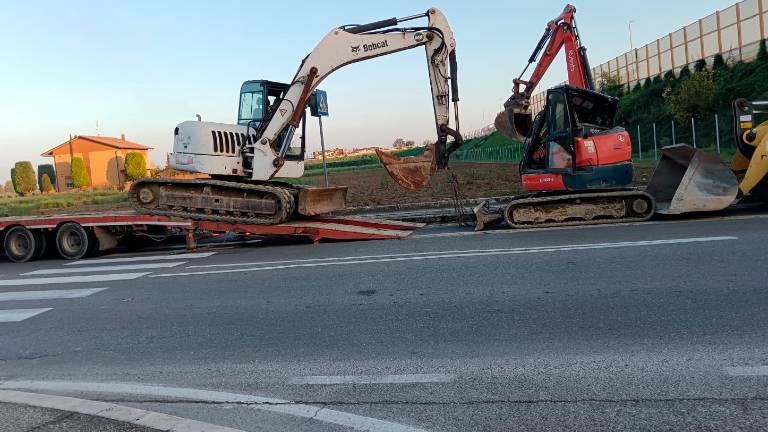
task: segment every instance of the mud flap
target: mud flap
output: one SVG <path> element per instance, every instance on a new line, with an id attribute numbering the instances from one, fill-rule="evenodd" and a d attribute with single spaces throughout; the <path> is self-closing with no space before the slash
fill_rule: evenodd
<path id="1" fill-rule="evenodd" d="M 532 127 L 532 115 L 529 109 L 523 109 L 514 105 L 505 108 L 505 110 L 499 113 L 496 118 L 494 123 L 497 130 L 510 139 L 522 142 L 526 139 L 529 134 Z"/>
<path id="2" fill-rule="evenodd" d="M 718 211 L 727 207 L 735 201 L 738 193 L 738 183 L 736 177 L 722 162 L 717 156 L 708 154 L 684 144 L 679 144 L 663 148 L 661 157 L 645 190 L 649 194 L 653 196 L 656 202 L 656 212 L 663 214 L 679 214 L 693 212 Z"/>
<path id="3" fill-rule="evenodd" d="M 312 216 L 330 213 L 334 211 L 346 208 L 346 196 L 348 188 L 344 187 L 334 187 L 322 188 L 304 187 L 299 189 L 298 198 L 298 212 L 303 215 L 308 216 Z"/>
<path id="4" fill-rule="evenodd" d="M 392 179 L 404 188 L 412 190 L 418 190 L 424 187 L 428 183 L 436 169 L 436 161 L 434 144 L 426 146 L 424 153 L 420 156 L 406 157 L 399 157 L 391 155 L 379 149 L 375 149 L 377 154 L 384 167 Z"/>

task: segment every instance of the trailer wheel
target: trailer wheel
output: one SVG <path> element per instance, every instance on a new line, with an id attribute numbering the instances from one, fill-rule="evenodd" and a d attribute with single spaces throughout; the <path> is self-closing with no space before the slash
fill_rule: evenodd
<path id="1" fill-rule="evenodd" d="M 92 239 L 86 230 L 80 224 L 73 222 L 67 222 L 59 227 L 56 236 L 56 243 L 57 249 L 61 257 L 68 260 L 76 260 L 82 258 L 88 254 L 92 246 Z"/>
<path id="2" fill-rule="evenodd" d="M 34 236 L 36 241 L 34 259 L 37 260 L 42 258 L 46 256 L 48 251 L 48 237 L 46 232 L 40 229 L 33 231 Z"/>
<path id="3" fill-rule="evenodd" d="M 7 230 L 4 241 L 4 248 L 6 255 L 11 261 L 20 263 L 29 261 L 35 257 L 37 239 L 34 233 L 24 226 L 15 226 Z"/>

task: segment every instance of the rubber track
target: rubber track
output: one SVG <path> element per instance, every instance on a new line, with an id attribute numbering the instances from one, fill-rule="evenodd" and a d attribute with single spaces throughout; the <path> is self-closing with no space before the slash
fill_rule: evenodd
<path id="1" fill-rule="evenodd" d="M 253 184 L 215 180 L 179 180 L 157 179 L 145 179 L 134 182 L 129 192 L 129 199 L 134 209 L 140 213 L 154 215 L 196 220 L 213 221 L 229 223 L 264 225 L 274 225 L 286 222 L 294 214 L 295 202 L 291 190 L 285 187 L 273 186 L 266 184 Z M 152 183 L 160 185 L 198 185 L 203 186 L 207 185 L 245 190 L 258 191 L 273 195 L 279 202 L 279 212 L 273 216 L 257 216 L 253 217 L 198 213 L 198 212 L 168 210 L 162 209 L 153 209 L 142 207 L 137 198 L 138 187 L 147 183 Z"/>
<path id="2" fill-rule="evenodd" d="M 567 226 L 574 226 L 608 224 L 616 224 L 634 222 L 641 222 L 649 220 L 655 214 L 655 200 L 651 195 L 643 191 L 637 190 L 625 190 L 621 191 L 617 191 L 593 193 L 583 193 L 567 194 L 541 197 L 534 193 L 531 197 L 527 198 L 517 199 L 511 202 L 505 207 L 503 215 L 508 224 L 513 228 L 522 229 Z M 611 219 L 600 219 L 560 222 L 534 223 L 528 223 L 518 224 L 513 222 L 509 217 L 510 209 L 514 206 L 520 206 L 528 204 L 535 205 L 539 205 L 549 203 L 556 203 L 588 198 L 618 198 L 622 200 L 633 197 L 645 197 L 651 204 L 648 209 L 646 215 L 642 216 L 626 217 Z"/>

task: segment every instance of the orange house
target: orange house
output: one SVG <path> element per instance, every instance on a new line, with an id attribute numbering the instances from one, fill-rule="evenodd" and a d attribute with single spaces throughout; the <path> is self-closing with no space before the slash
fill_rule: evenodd
<path id="1" fill-rule="evenodd" d="M 96 136 L 76 136 L 41 155 L 45 157 L 53 157 L 56 175 L 56 189 L 60 192 L 74 188 L 71 173 L 71 161 L 73 157 L 79 157 L 83 159 L 90 178 L 92 187 L 110 187 L 121 188 L 126 184 L 126 179 L 124 162 L 126 154 L 133 151 L 141 153 L 149 167 L 149 147 L 126 140 L 124 135 L 119 138 Z"/>

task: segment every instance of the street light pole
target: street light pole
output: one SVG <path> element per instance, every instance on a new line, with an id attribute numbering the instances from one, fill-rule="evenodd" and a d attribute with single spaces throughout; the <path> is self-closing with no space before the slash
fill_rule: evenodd
<path id="1" fill-rule="evenodd" d="M 629 20 L 628 23 L 629 36 L 630 44 L 630 51 L 633 51 L 634 49 L 633 39 L 632 24 L 636 22 L 633 20 Z"/>

